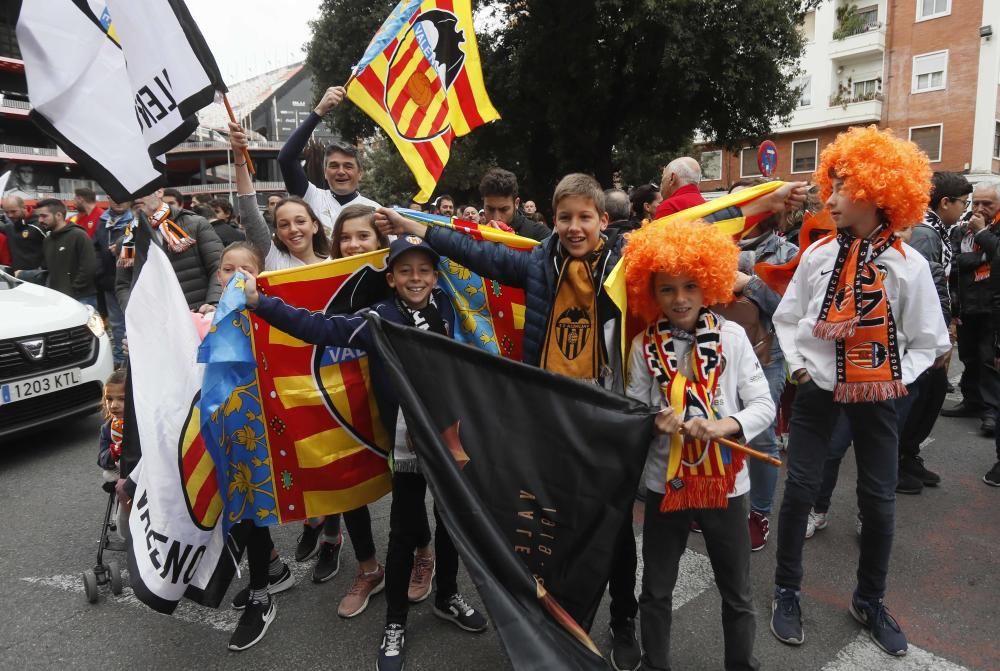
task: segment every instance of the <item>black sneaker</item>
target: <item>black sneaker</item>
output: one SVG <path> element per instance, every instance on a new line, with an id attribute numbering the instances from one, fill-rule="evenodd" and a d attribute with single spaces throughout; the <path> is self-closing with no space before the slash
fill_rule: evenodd
<path id="1" fill-rule="evenodd" d="M 635 633 L 635 622 L 632 618 L 611 624 L 612 638 L 612 647 L 611 660 L 613 668 L 617 671 L 635 671 L 640 667 L 642 653 L 640 645 Z"/>
<path id="2" fill-rule="evenodd" d="M 849 610 L 852 616 L 867 629 L 873 642 L 887 653 L 894 656 L 904 656 L 907 652 L 907 640 L 898 623 L 889 613 L 884 604 L 882 599 L 871 601 L 864 600 L 855 593 Z"/>
<path id="3" fill-rule="evenodd" d="M 921 493 L 923 488 L 923 482 L 913 473 L 903 469 L 902 462 L 899 468 L 897 483 L 895 491 L 901 494 L 916 495 Z"/>
<path id="4" fill-rule="evenodd" d="M 981 435 L 988 437 L 994 437 L 996 429 L 996 422 L 994 418 L 989 416 L 983 418 L 980 428 Z"/>
<path id="5" fill-rule="evenodd" d="M 941 416 L 948 417 L 981 417 L 983 410 L 981 407 L 968 405 L 964 401 L 951 408 L 942 409 L 940 412 Z"/>
<path id="6" fill-rule="evenodd" d="M 312 579 L 314 583 L 323 583 L 333 578 L 339 572 L 340 558 L 342 547 L 342 539 L 338 539 L 337 543 L 322 542 L 318 559 L 313 570 Z"/>
<path id="7" fill-rule="evenodd" d="M 997 461 L 992 468 L 983 478 L 985 484 L 995 487 L 1000 487 L 1000 461 Z"/>
<path id="8" fill-rule="evenodd" d="M 376 667 L 377 671 L 402 671 L 404 666 L 405 627 L 400 624 L 390 624 L 385 627 L 383 638 L 380 647 Z"/>
<path id="9" fill-rule="evenodd" d="M 322 524 L 314 527 L 304 523 L 302 533 L 298 538 L 298 542 L 295 554 L 295 560 L 299 562 L 307 561 L 315 556 L 319 551 L 321 542 L 322 528 Z"/>
<path id="10" fill-rule="evenodd" d="M 435 603 L 434 614 L 441 618 L 452 622 L 461 629 L 471 632 L 480 632 L 485 631 L 488 625 L 487 619 L 468 604 L 460 594 L 456 593 L 442 604 Z"/>
<path id="11" fill-rule="evenodd" d="M 924 460 L 918 456 L 913 457 L 904 457 L 900 462 L 900 470 L 908 472 L 919 478 L 924 486 L 935 487 L 939 485 L 941 481 L 941 477 L 937 474 L 927 469 L 924 464 Z"/>
<path id="12" fill-rule="evenodd" d="M 267 588 L 268 594 L 272 596 L 279 593 L 287 590 L 294 586 L 295 582 L 295 578 L 288 568 L 287 564 L 283 564 L 281 574 L 276 577 L 269 576 L 269 580 Z M 249 599 L 249 593 L 250 589 L 248 585 L 240 591 L 233 599 L 232 604 L 233 609 L 237 610 L 241 610 L 245 608 Z"/>
<path id="13" fill-rule="evenodd" d="M 789 645 L 801 645 L 804 641 L 804 633 L 802 627 L 801 611 L 798 593 L 793 590 L 776 587 L 772 604 L 772 616 L 770 626 L 772 632 L 778 640 Z"/>
<path id="14" fill-rule="evenodd" d="M 234 651 L 240 651 L 248 649 L 260 641 L 266 633 L 276 614 L 276 605 L 273 599 L 268 598 L 267 602 L 252 601 L 246 605 L 235 630 L 229 641 L 228 648 Z"/>

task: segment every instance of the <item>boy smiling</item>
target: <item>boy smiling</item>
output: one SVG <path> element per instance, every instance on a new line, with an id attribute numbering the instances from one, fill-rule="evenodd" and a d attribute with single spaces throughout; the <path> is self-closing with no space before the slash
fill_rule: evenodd
<path id="1" fill-rule="evenodd" d="M 395 437 L 393 449 L 393 490 L 390 514 L 390 536 L 385 566 L 386 623 L 376 666 L 379 671 L 400 671 L 404 668 L 409 582 L 414 560 L 414 551 L 421 545 L 420 538 L 426 535 L 425 493 L 426 482 L 420 471 L 396 398 L 371 338 L 371 333 L 365 315 L 326 315 L 292 307 L 277 298 L 259 295 L 253 277 L 247 279 L 245 289 L 247 304 L 259 317 L 288 334 L 315 345 L 365 349 L 369 355 L 371 378 L 381 417 L 387 431 Z M 375 304 L 371 309 L 387 321 L 404 324 L 450 337 L 455 319 L 453 308 L 441 290 L 436 288 L 438 254 L 417 236 L 406 235 L 390 243 L 385 279 L 394 292 L 393 298 Z M 466 631 L 481 632 L 488 627 L 486 618 L 469 605 L 457 589 L 458 553 L 435 507 L 435 543 L 437 591 L 433 613 Z"/>

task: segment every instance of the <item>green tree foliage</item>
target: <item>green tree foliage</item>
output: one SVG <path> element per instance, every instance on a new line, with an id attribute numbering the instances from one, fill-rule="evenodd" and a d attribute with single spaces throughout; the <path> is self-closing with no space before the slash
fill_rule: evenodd
<path id="1" fill-rule="evenodd" d="M 478 38 L 487 88 L 503 119 L 458 140 L 438 191 L 472 192 L 481 172 L 467 175 L 467 171 L 495 163 L 518 174 L 522 193 L 544 203 L 560 176 L 573 170 L 591 173 L 608 186 L 617 175 L 627 186 L 656 179 L 664 162 L 688 146 L 697 129 L 708 139 L 730 147 L 766 138 L 776 120 L 787 117 L 795 108 L 798 94 L 792 85 L 803 43 L 797 29 L 803 11 L 813 0 L 703 0 L 487 0 L 479 4 L 480 15 L 492 14 Z M 343 82 L 395 0 L 323 0 L 306 60 L 316 75 L 316 96 L 327 86 Z M 375 135 L 377 127 L 353 106 L 345 103 L 332 114 L 331 124 L 348 139 Z M 401 193 L 416 190 L 411 177 L 409 183 L 394 188 Z M 406 176 L 405 167 L 394 173 L 386 165 L 381 174 Z"/>

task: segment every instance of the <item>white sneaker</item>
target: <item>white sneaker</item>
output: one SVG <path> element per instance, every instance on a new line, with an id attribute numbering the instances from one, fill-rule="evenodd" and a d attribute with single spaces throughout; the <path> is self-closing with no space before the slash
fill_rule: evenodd
<path id="1" fill-rule="evenodd" d="M 812 510 L 809 514 L 807 522 L 807 526 L 805 534 L 806 539 L 813 537 L 816 531 L 824 529 L 828 526 L 828 512 L 824 513 L 819 513 Z"/>
<path id="2" fill-rule="evenodd" d="M 863 524 L 860 512 L 859 512 L 856 519 L 856 532 L 858 537 L 862 536 Z"/>

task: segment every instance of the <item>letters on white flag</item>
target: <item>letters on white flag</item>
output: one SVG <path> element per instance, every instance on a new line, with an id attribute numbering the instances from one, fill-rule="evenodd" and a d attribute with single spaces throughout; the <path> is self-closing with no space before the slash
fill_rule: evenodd
<path id="1" fill-rule="evenodd" d="M 52 3 L 22 0 L 15 28 L 24 63 L 32 109 L 30 118 L 117 201 L 128 200 L 148 193 L 163 183 L 163 153 L 185 140 L 197 128 L 197 111 L 213 102 L 216 91 L 226 91 L 216 63 L 183 0 L 77 0 L 60 4 L 57 12 Z"/>
<path id="2" fill-rule="evenodd" d="M 170 614 L 189 587 L 196 593 L 206 589 L 220 560 L 228 561 L 221 524 L 207 528 L 196 521 L 187 502 L 181 466 L 180 452 L 193 405 L 201 389 L 203 365 L 196 362 L 200 341 L 180 286 L 165 254 L 157 245 L 150 245 L 149 254 L 131 294 L 126 314 L 130 353 L 133 400 L 142 454 L 137 470 L 130 477 L 137 483 L 129 524 L 132 545 L 128 558 L 131 584 L 138 598 L 157 611 Z"/>

